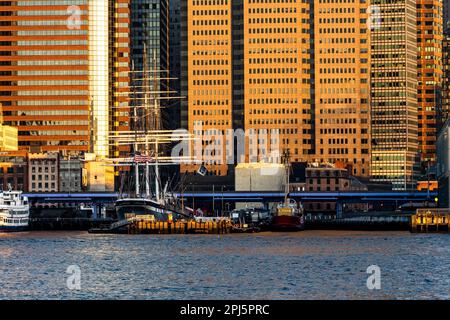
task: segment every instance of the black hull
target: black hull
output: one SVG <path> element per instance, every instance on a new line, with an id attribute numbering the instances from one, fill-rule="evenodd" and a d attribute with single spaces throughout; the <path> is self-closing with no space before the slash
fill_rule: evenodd
<path id="1" fill-rule="evenodd" d="M 177 210 L 164 206 L 152 200 L 146 199 L 121 199 L 116 202 L 115 207 L 118 221 L 127 219 L 127 215 L 136 216 L 136 217 L 148 215 L 153 215 L 156 221 L 164 221 L 175 220 L 182 214 Z"/>

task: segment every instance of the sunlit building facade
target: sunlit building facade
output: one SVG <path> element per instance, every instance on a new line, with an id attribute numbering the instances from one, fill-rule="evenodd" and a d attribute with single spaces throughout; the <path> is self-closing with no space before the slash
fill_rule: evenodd
<path id="1" fill-rule="evenodd" d="M 45 152 L 66 151 L 76 154 L 93 150 L 99 157 L 107 157 L 114 153 L 109 144 L 109 137 L 112 131 L 128 127 L 127 112 L 121 114 L 112 107 L 117 104 L 128 105 L 128 99 L 115 93 L 122 88 L 128 90 L 129 66 L 128 46 L 129 14 L 128 0 L 66 0 L 60 1 L 44 0 L 34 1 L 2 1 L 0 3 L 1 18 L 0 31 L 0 102 L 3 106 L 4 123 L 19 128 L 19 149 L 35 152 Z M 95 131 L 94 139 L 90 138 Z"/>
<path id="2" fill-rule="evenodd" d="M 182 127 L 187 128 L 199 140 L 204 152 L 203 159 L 211 174 L 226 175 L 228 170 L 227 155 L 232 155 L 235 162 L 247 162 L 274 161 L 276 153 L 289 149 L 292 162 L 314 161 L 335 163 L 346 167 L 351 166 L 354 175 L 369 176 L 370 159 L 370 34 L 366 27 L 368 2 L 352 0 L 339 1 L 253 0 L 195 0 L 182 2 L 181 63 L 181 88 L 186 100 L 182 102 Z M 244 130 L 247 135 L 244 158 L 239 158 L 241 150 L 231 140 L 227 141 L 227 130 Z M 204 154 L 209 155 L 214 149 L 214 155 L 205 160 Z"/>
<path id="3" fill-rule="evenodd" d="M 181 126 L 194 134 L 197 139 L 195 150 L 200 152 L 210 145 L 216 145 L 215 149 L 221 149 L 218 153 L 210 156 L 205 161 L 210 172 L 216 175 L 226 175 L 228 167 L 224 160 L 225 152 L 223 141 L 215 140 L 213 136 L 222 134 L 226 130 L 232 128 L 232 112 L 233 94 L 232 79 L 233 75 L 232 68 L 232 22 L 238 21 L 232 19 L 232 0 L 213 0 L 209 1 L 197 0 L 181 2 L 181 44 L 182 48 L 181 65 L 182 80 L 181 85 L 181 95 L 187 98 L 182 100 L 181 113 Z M 187 166 L 180 170 L 196 170 L 197 166 Z M 203 155 L 197 155 L 201 159 Z M 237 10 L 241 12 L 241 7 Z"/>
<path id="4" fill-rule="evenodd" d="M 358 176 L 369 176 L 370 160 L 370 65 L 371 61 L 370 50 L 370 37 L 369 4 L 365 1 L 345 0 L 315 1 L 314 14 L 314 44 L 315 101 L 314 108 L 315 152 L 314 159 L 318 162 L 325 162 L 340 164 L 342 168 L 350 168 L 350 174 Z M 309 104 L 303 104 L 303 108 L 307 109 Z"/>

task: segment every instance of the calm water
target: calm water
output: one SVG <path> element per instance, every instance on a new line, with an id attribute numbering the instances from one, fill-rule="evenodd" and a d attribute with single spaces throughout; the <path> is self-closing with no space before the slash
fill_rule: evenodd
<path id="1" fill-rule="evenodd" d="M 200 235 L 92 235 L 82 232 L 36 232 L 16 234 L 0 234 L 0 299 L 251 299 L 450 299 L 450 234 L 411 234 L 407 232 L 370 232 L 306 231 L 292 234 L 265 233 L 254 235 L 226 235 L 222 236 Z M 66 284 L 67 276 L 66 271 L 69 265 L 78 265 L 81 270 L 81 291 L 70 291 Z M 378 265 L 381 269 L 381 290 L 367 290 L 367 267 L 371 265 Z"/>

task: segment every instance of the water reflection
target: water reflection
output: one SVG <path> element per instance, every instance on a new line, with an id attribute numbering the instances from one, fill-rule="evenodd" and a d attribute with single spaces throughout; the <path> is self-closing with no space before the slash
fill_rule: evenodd
<path id="1" fill-rule="evenodd" d="M 307 231 L 293 234 L 270 233 L 215 236 L 203 235 L 91 235 L 84 232 L 40 232 L 0 235 L 0 299 L 207 299 L 449 299 L 450 271 L 450 236 L 442 234 L 411 234 L 407 232 L 371 232 Z M 66 268 L 73 264 L 78 265 L 82 270 L 80 291 L 70 291 L 66 285 Z M 373 264 L 380 265 L 382 290 L 369 291 L 366 286 L 367 267 Z"/>

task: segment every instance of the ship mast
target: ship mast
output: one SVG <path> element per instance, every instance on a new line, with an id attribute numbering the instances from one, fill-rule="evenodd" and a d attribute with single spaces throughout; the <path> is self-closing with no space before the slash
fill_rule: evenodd
<path id="1" fill-rule="evenodd" d="M 133 120 L 135 140 L 134 147 L 134 155 L 136 155 L 138 151 L 138 141 L 137 136 L 138 128 L 137 129 L 138 120 L 137 107 L 138 106 L 134 105 L 133 110 L 133 114 L 134 122 Z M 134 163 L 135 171 L 135 195 L 137 199 L 140 195 L 139 174 L 139 167 L 137 162 Z M 132 70 L 134 73 L 134 62 L 132 62 Z M 133 95 L 135 95 L 135 91 L 133 86 L 132 91 L 133 89 Z M 134 75 L 133 73 L 132 76 Z"/>
<path id="2" fill-rule="evenodd" d="M 284 152 L 283 156 L 285 171 L 285 195 L 284 197 L 285 205 L 288 205 L 288 198 L 289 190 L 290 184 L 289 186 L 290 170 L 290 154 L 289 149 L 285 149 Z"/>
<path id="3" fill-rule="evenodd" d="M 148 77 L 147 58 L 147 52 L 146 43 L 144 43 L 143 66 L 143 77 L 144 99 L 144 110 L 145 114 L 144 119 L 145 144 L 145 153 L 149 158 L 150 154 L 149 145 L 147 133 L 149 129 L 149 116 L 148 89 L 149 81 Z M 149 176 L 150 172 L 148 160 L 145 164 L 145 179 L 146 197 L 149 198 L 150 196 L 150 185 Z"/>
<path id="4" fill-rule="evenodd" d="M 143 66 L 142 70 L 136 70 L 133 63 L 130 73 L 132 74 L 131 79 L 134 84 L 129 92 L 120 92 L 121 95 L 132 95 L 127 99 L 133 102 L 133 119 L 134 127 L 129 131 L 118 131 L 109 137 L 115 141 L 114 145 L 134 145 L 134 156 L 130 157 L 114 158 L 108 159 L 112 166 L 131 166 L 135 168 L 135 192 L 137 198 L 141 197 L 140 183 L 139 178 L 139 166 L 145 166 L 145 197 L 152 198 L 150 179 L 150 167 L 154 166 L 155 181 L 154 192 L 155 200 L 160 203 L 165 199 L 167 185 L 163 190 L 160 179 L 160 166 L 175 165 L 185 161 L 189 162 L 194 160 L 191 155 L 183 156 L 160 156 L 160 144 L 169 144 L 175 142 L 193 140 L 193 136 L 187 133 L 173 135 L 173 130 L 163 130 L 161 120 L 161 109 L 159 100 L 164 99 L 180 99 L 184 97 L 171 95 L 177 92 L 164 88 L 163 92 L 159 84 L 161 80 L 168 80 L 175 79 L 164 75 L 169 71 L 156 69 L 158 66 L 155 52 L 153 55 L 153 70 L 148 67 L 147 50 L 146 44 L 143 45 Z M 127 108 L 124 106 L 118 106 L 117 108 Z"/>
<path id="5" fill-rule="evenodd" d="M 160 179 L 158 157 L 159 159 L 159 141 L 157 137 L 155 144 L 155 190 L 156 200 L 158 203 L 161 201 L 160 192 Z M 161 122 L 160 115 L 158 101 L 154 95 L 154 111 L 153 118 L 155 122 L 152 129 L 156 131 L 160 131 L 160 120 Z M 157 92 L 159 89 L 157 85 L 157 71 L 156 54 L 154 51 L 153 58 L 153 62 L 154 66 L 153 73 L 153 92 Z"/>

